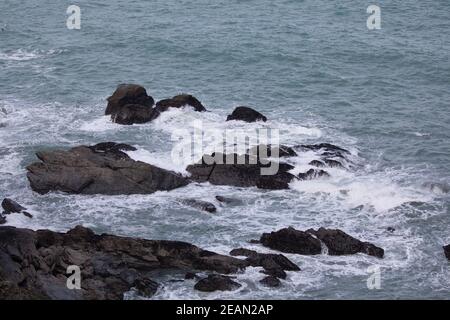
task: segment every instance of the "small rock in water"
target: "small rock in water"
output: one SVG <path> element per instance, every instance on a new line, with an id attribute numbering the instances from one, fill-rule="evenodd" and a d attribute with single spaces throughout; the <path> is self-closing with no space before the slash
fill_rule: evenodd
<path id="1" fill-rule="evenodd" d="M 242 286 L 238 283 L 232 280 L 231 277 L 220 275 L 214 274 L 210 275 L 206 278 L 201 279 L 194 287 L 194 289 L 205 292 L 222 291 L 232 291 Z"/>
<path id="2" fill-rule="evenodd" d="M 272 276 L 268 276 L 259 281 L 261 282 L 260 283 L 268 287 L 278 287 L 281 285 L 281 281 L 276 277 Z"/>
<path id="3" fill-rule="evenodd" d="M 187 280 L 194 279 L 198 276 L 196 274 L 192 272 L 189 272 L 185 274 L 185 279 Z"/>
<path id="4" fill-rule="evenodd" d="M 226 121 L 235 120 L 239 120 L 247 122 L 251 122 L 262 121 L 266 123 L 267 119 L 264 115 L 253 109 L 248 107 L 241 106 L 234 109 L 234 111 L 229 115 L 228 116 Z"/>
<path id="5" fill-rule="evenodd" d="M 0 225 L 7 223 L 6 222 L 6 217 L 4 217 L 1 213 L 0 216 Z"/>
<path id="6" fill-rule="evenodd" d="M 243 203 L 243 201 L 239 199 L 231 198 L 220 196 L 215 196 L 216 200 L 222 203 L 224 203 L 228 205 L 242 205 Z"/>
<path id="7" fill-rule="evenodd" d="M 392 227 L 388 227 L 387 230 L 389 232 L 393 233 L 396 229 Z"/>
<path id="8" fill-rule="evenodd" d="M 448 260 L 450 260 L 450 245 L 447 245 L 443 247 L 445 255 Z"/>
<path id="9" fill-rule="evenodd" d="M 217 211 L 217 209 L 214 204 L 204 201 L 192 199 L 184 199 L 180 202 L 182 203 L 193 208 L 197 209 L 211 213 L 213 213 Z"/>
<path id="10" fill-rule="evenodd" d="M 15 213 L 20 213 L 25 210 L 27 209 L 13 200 L 9 199 L 10 198 L 5 198 L 2 202 L 2 206 L 5 211 L 6 214 Z"/>

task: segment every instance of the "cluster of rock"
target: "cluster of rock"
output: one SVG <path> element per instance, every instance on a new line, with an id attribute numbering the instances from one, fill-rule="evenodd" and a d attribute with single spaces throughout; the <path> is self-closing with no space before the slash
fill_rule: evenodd
<path id="1" fill-rule="evenodd" d="M 6 198 L 2 201 L 1 205 L 3 209 L 3 211 L 0 215 L 0 225 L 6 223 L 7 219 L 7 215 L 9 215 L 13 213 L 17 213 L 22 214 L 28 218 L 32 218 L 33 217 L 30 213 L 26 211 L 27 209 L 19 204 L 13 200 L 8 198 Z"/>
<path id="2" fill-rule="evenodd" d="M 179 108 L 187 106 L 192 107 L 195 111 L 202 112 L 207 110 L 198 99 L 191 95 L 187 94 L 183 94 L 177 95 L 171 98 L 162 100 L 155 103 L 153 97 L 149 96 L 145 88 L 139 85 L 133 84 L 122 84 L 118 86 L 113 95 L 108 98 L 108 104 L 104 115 L 110 115 L 113 122 L 124 125 L 140 124 L 149 122 L 159 117 L 160 114 L 172 108 Z M 263 121 L 268 120 L 265 116 L 249 107 L 238 107 L 227 117 L 227 121 L 234 120 L 240 120 L 248 122 Z"/>
<path id="3" fill-rule="evenodd" d="M 250 266 L 262 268 L 263 277 L 260 281 L 264 286 L 277 287 L 287 276 L 286 271 L 293 272 L 301 271 L 298 266 L 282 254 L 262 253 L 242 248 L 232 250 L 228 256 L 215 253 L 184 242 L 160 240 L 149 240 L 104 234 L 98 235 L 88 228 L 78 226 L 65 233 L 54 232 L 49 230 L 33 230 L 2 226 L 0 230 L 0 299 L 122 299 L 124 294 L 133 289 L 143 296 L 152 297 L 162 285 L 152 280 L 153 273 L 162 270 L 175 270 L 187 272 L 185 279 L 199 279 L 193 289 L 206 292 L 234 290 L 242 286 L 229 274 L 235 274 Z M 372 254 L 368 247 L 380 249 L 368 243 L 359 241 L 339 230 L 320 229 L 315 234 L 325 241 L 330 253 L 347 254 L 363 253 Z M 276 235 L 276 239 L 267 240 L 268 234 L 262 234 L 261 243 L 270 247 L 275 247 L 284 252 L 310 254 L 307 243 L 297 243 L 298 236 L 292 236 L 293 229 L 284 229 L 268 235 Z M 69 266 L 76 266 L 80 269 L 81 287 L 77 290 L 69 287 L 70 280 Z M 195 274 L 200 271 L 210 273 L 205 277 L 199 277 Z M 242 255 L 245 259 L 235 258 Z M 306 249 L 298 250 L 302 245 Z M 273 242 L 279 245 L 272 246 Z M 298 248 L 293 250 L 285 248 Z"/>
<path id="4" fill-rule="evenodd" d="M 203 156 L 199 162 L 188 166 L 186 170 L 190 173 L 190 177 L 185 177 L 177 173 L 146 163 L 134 160 L 127 155 L 126 151 L 132 151 L 137 149 L 129 145 L 121 143 L 107 142 L 91 146 L 80 146 L 67 150 L 60 150 L 40 151 L 36 155 L 40 162 L 35 162 L 27 167 L 27 175 L 31 188 L 42 195 L 52 190 L 75 194 L 100 194 L 111 195 L 148 194 L 158 191 L 166 191 L 185 186 L 191 182 L 207 182 L 217 185 L 227 185 L 239 187 L 257 187 L 263 189 L 288 189 L 290 183 L 294 180 L 305 180 L 328 176 L 327 172 L 322 169 L 311 169 L 306 172 L 295 175 L 290 172 L 294 167 L 286 162 L 262 161 L 260 151 L 262 147 L 267 148 L 266 153 L 270 157 L 273 152 L 273 148 L 262 145 L 249 150 L 249 154 L 240 155 L 215 153 Z M 293 147 L 279 146 L 279 158 L 297 155 Z M 340 148 L 332 145 L 323 144 L 319 147 L 329 158 L 331 153 L 342 152 Z M 276 174 L 262 175 L 262 169 L 277 166 Z M 316 148 L 317 144 L 316 145 L 300 146 L 296 150 L 303 148 Z"/>

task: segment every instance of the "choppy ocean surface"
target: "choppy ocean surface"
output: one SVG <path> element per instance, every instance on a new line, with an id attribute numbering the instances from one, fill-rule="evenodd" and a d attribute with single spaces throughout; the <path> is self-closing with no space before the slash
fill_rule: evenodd
<path id="1" fill-rule="evenodd" d="M 1 0 L 0 8 L 0 197 L 11 197 L 30 209 L 35 218 L 9 215 L 9 225 L 65 231 L 80 223 L 97 231 L 156 239 L 182 240 L 223 254 L 242 246 L 263 251 L 268 250 L 246 243 L 262 233 L 289 226 L 302 230 L 320 227 L 340 228 L 352 235 L 385 248 L 385 256 L 382 260 L 364 255 L 334 257 L 286 255 L 301 267 L 301 272 L 290 272 L 280 289 L 266 289 L 258 281 L 261 277 L 258 268 L 250 268 L 237 278 L 244 285 L 236 292 L 205 294 L 193 290 L 194 281 L 170 282 L 174 275 L 166 275 L 157 280 L 165 285 L 154 298 L 307 299 L 353 298 L 372 299 L 394 298 L 447 299 L 450 288 L 450 266 L 443 253 L 442 245 L 450 243 L 450 60 L 450 1 L 377 1 L 382 11 L 382 30 L 369 31 L 366 26 L 368 1 L 247 1 L 176 1 L 172 0 L 76 1 L 82 11 L 81 30 L 67 30 L 66 23 L 68 1 L 21 1 Z M 264 125 L 280 129 L 282 144 L 331 142 L 351 150 L 357 165 L 355 170 L 333 170 L 331 178 L 292 183 L 291 190 L 273 191 L 195 184 L 176 190 L 148 195 L 118 196 L 80 196 L 55 193 L 40 195 L 32 192 L 27 181 L 25 167 L 36 160 L 34 153 L 44 148 L 64 148 L 107 141 L 126 142 L 139 148 L 134 157 L 163 167 L 182 172 L 184 168 L 171 162 L 171 131 L 186 127 L 194 120 L 202 120 L 205 128 L 240 129 L 249 125 L 225 121 L 227 115 L 238 105 L 249 105 L 266 115 L 269 121 Z M 124 126 L 112 124 L 104 114 L 106 99 L 119 83 L 141 83 L 156 100 L 184 92 L 195 95 L 211 112 L 199 113 L 186 109 L 169 111 L 153 122 L 144 125 Z M 178 200 L 187 196 L 215 203 L 219 209 L 216 215 L 206 214 L 182 205 Z M 381 290 L 369 290 L 366 285 L 369 266 L 381 267 Z M 246 205 L 221 207 L 214 195 L 241 198 Z M 299 171 L 304 165 L 305 158 L 298 158 Z M 396 228 L 392 234 L 386 227 Z"/>

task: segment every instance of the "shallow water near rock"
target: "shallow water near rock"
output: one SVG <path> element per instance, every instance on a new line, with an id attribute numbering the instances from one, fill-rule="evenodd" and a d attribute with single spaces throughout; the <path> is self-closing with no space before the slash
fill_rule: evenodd
<path id="1" fill-rule="evenodd" d="M 349 256 L 304 256 L 285 254 L 303 271 L 289 272 L 279 288 L 268 288 L 261 283 L 261 268 L 251 266 L 234 280 L 243 285 L 235 291 L 207 293 L 194 291 L 195 280 L 170 282 L 175 275 L 161 274 L 154 279 L 164 285 L 153 299 L 316 299 L 345 298 L 378 299 L 392 298 L 447 299 L 450 288 L 450 269 L 441 246 L 450 243 L 449 207 L 450 161 L 450 93 L 448 88 L 450 36 L 449 3 L 428 0 L 381 4 L 383 15 L 382 29 L 372 33 L 366 29 L 366 2 L 343 1 L 338 4 L 327 1 L 217 1 L 213 4 L 207 1 L 113 1 L 103 4 L 82 0 L 77 3 L 82 9 L 82 30 L 72 32 L 65 27 L 65 7 L 46 0 L 37 6 L 25 1 L 11 6 L 6 2 L 0 3 L 0 81 L 0 200 L 7 197 L 25 206 L 34 218 L 11 214 L 6 225 L 66 231 L 80 223 L 98 232 L 154 239 L 182 240 L 226 255 L 231 249 L 243 247 L 264 253 L 273 251 L 249 242 L 262 234 L 290 226 L 300 230 L 323 227 L 340 229 L 357 238 L 385 248 L 384 260 L 360 254 Z M 106 141 L 115 141 L 134 145 L 138 151 L 127 152 L 132 158 L 185 174 L 185 165 L 173 163 L 171 134 L 175 129 L 189 128 L 194 120 L 201 120 L 205 130 L 279 128 L 281 143 L 291 145 L 329 142 L 349 150 L 352 169 L 330 168 L 330 178 L 292 182 L 289 190 L 272 191 L 205 184 L 191 184 L 183 188 L 146 195 L 119 196 L 50 194 L 42 195 L 31 192 L 24 167 L 37 160 L 34 152 L 45 149 L 64 149 Z M 139 83 L 156 101 L 187 92 L 198 98 L 209 112 L 198 113 L 188 108 L 167 111 L 150 123 L 128 126 L 115 125 L 104 113 L 108 98 L 119 83 Z M 268 117 L 265 123 L 225 122 L 234 107 L 250 106 Z M 218 211 L 213 215 L 188 207 L 179 201 L 185 197 L 214 203 Z M 296 174 L 312 168 L 308 164 L 319 156 L 311 151 L 289 160 Z M 381 290 L 367 289 L 368 267 L 379 266 L 381 271 Z M 240 205 L 227 205 L 215 200 L 217 195 L 240 200 Z M 141 298 L 131 293 L 126 298 Z"/>

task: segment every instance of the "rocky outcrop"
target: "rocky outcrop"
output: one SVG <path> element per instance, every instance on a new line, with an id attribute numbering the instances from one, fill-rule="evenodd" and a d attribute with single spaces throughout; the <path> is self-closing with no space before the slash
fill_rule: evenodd
<path id="1" fill-rule="evenodd" d="M 202 279 L 195 284 L 194 289 L 205 292 L 222 291 L 230 291 L 238 289 L 242 285 L 234 281 L 233 281 L 231 277 L 216 274 L 212 274 L 207 277 Z"/>
<path id="2" fill-rule="evenodd" d="M 170 190 L 189 184 L 187 179 L 173 172 L 142 162 L 131 159 L 123 150 L 129 150 L 133 147 L 122 144 L 105 143 L 94 146 L 82 146 L 73 148 L 67 151 L 59 150 L 38 152 L 37 157 L 42 161 L 34 163 L 27 167 L 28 172 L 27 176 L 30 182 L 31 188 L 38 193 L 44 194 L 50 191 L 60 191 L 77 194 L 104 194 L 108 195 L 131 194 L 147 194 L 162 190 Z"/>
<path id="3" fill-rule="evenodd" d="M 447 259 L 450 260 L 450 245 L 447 245 L 443 247 L 444 251 L 444 253 Z"/>
<path id="4" fill-rule="evenodd" d="M 216 206 L 210 202 L 193 199 L 182 199 L 180 202 L 185 205 L 199 210 L 204 211 L 211 213 L 215 213 L 217 210 Z"/>
<path id="5" fill-rule="evenodd" d="M 211 156 L 205 155 L 199 163 L 188 166 L 186 170 L 191 174 L 191 179 L 197 182 L 209 182 L 215 185 L 228 185 L 240 187 L 256 187 L 264 189 L 287 189 L 289 183 L 296 177 L 288 172 L 293 166 L 283 163 L 276 164 L 272 162 L 265 164 L 261 163 L 256 157 L 245 155 L 213 153 Z M 275 174 L 269 175 L 262 174 L 262 168 L 279 167 Z"/>
<path id="6" fill-rule="evenodd" d="M 191 95 L 187 94 L 182 94 L 173 97 L 169 99 L 165 99 L 160 101 L 156 103 L 155 109 L 160 113 L 166 111 L 170 108 L 180 108 L 186 106 L 193 107 L 195 111 L 202 112 L 207 110 L 198 99 Z"/>
<path id="7" fill-rule="evenodd" d="M 1 205 L 4 211 L 3 212 L 0 216 L 0 224 L 6 223 L 6 219 L 5 215 L 8 215 L 14 213 L 20 213 L 24 215 L 29 218 L 33 217 L 30 213 L 26 211 L 27 209 L 19 204 L 13 200 L 8 198 L 6 198 L 2 201 Z"/>
<path id="8" fill-rule="evenodd" d="M 148 240 L 115 236 L 106 234 L 98 235 L 89 229 L 79 226 L 65 233 L 60 233 L 47 230 L 35 231 L 10 227 L 0 227 L 0 299 L 122 299 L 124 293 L 134 288 L 144 295 L 152 295 L 159 286 L 149 277 L 152 271 L 165 269 L 196 270 L 212 271 L 224 274 L 234 273 L 247 266 L 245 261 L 203 250 L 191 244 L 177 241 Z M 69 266 L 79 266 L 81 273 L 81 290 L 71 290 L 66 286 L 70 276 L 67 272 Z"/>
<path id="9" fill-rule="evenodd" d="M 228 115 L 226 121 L 237 120 L 245 121 L 246 122 L 267 121 L 267 119 L 264 115 L 253 109 L 248 107 L 242 106 L 235 108 L 232 114 Z"/>
<path id="10" fill-rule="evenodd" d="M 267 233 L 263 234 L 260 239 L 260 243 L 265 246 L 275 250 L 287 253 L 291 253 L 305 255 L 316 255 L 321 253 L 321 242 L 316 238 L 307 232 L 296 230 L 290 226 L 289 228 L 285 228 L 275 232 Z"/>
<path id="11" fill-rule="evenodd" d="M 115 122 L 122 124 L 144 123 L 152 120 L 154 100 L 151 96 L 148 96 L 146 90 L 141 86 L 133 84 L 122 84 L 118 86 L 113 95 L 108 98 L 108 104 L 104 115 L 111 115 L 111 119 Z"/>
<path id="12" fill-rule="evenodd" d="M 260 241 L 263 245 L 275 250 L 288 253 L 295 253 L 305 255 L 313 255 L 322 253 L 322 242 L 326 247 L 329 255 L 346 255 L 359 253 L 363 253 L 380 258 L 384 257 L 384 250 L 368 242 L 363 242 L 353 237 L 338 229 L 329 229 L 321 228 L 317 230 L 310 229 L 306 231 L 300 231 L 290 227 L 275 232 L 262 234 Z"/>

